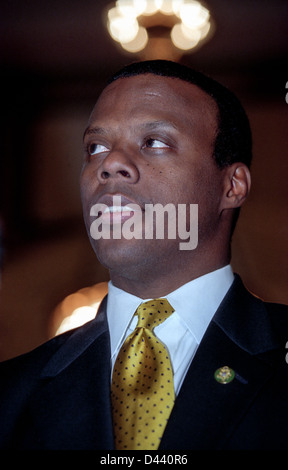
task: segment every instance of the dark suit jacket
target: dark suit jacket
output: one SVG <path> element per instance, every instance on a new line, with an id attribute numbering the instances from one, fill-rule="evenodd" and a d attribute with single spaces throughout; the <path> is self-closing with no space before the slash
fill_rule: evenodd
<path id="1" fill-rule="evenodd" d="M 288 334 L 288 308 L 282 305 L 268 304 L 250 295 L 237 275 L 233 284 L 210 324 L 200 345 L 182 386 L 163 436 L 160 449 L 180 450 L 207 449 L 288 449 L 288 365 L 286 361 Z M 104 300 L 95 320 L 55 338 L 29 353 L 2 363 L 0 367 L 0 448 L 5 449 L 113 449 L 113 440 L 110 401 L 110 347 Z M 214 371 L 225 364 L 236 372 L 235 380 L 226 384 L 218 383 L 214 377 Z"/>

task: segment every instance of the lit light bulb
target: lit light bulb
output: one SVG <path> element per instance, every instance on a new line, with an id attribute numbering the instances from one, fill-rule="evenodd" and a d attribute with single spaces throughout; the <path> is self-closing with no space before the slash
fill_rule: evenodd
<path id="1" fill-rule="evenodd" d="M 145 10 L 147 6 L 147 0 L 132 0 L 136 13 L 137 11 L 137 16 L 140 16 Z"/>
<path id="2" fill-rule="evenodd" d="M 147 0 L 147 2 L 145 10 L 143 11 L 143 15 L 152 15 L 156 13 L 159 9 L 161 7 L 162 1 L 163 0 Z"/>
<path id="3" fill-rule="evenodd" d="M 172 8 L 175 15 L 179 16 L 181 6 L 184 2 L 184 0 L 172 0 Z"/>
<path id="4" fill-rule="evenodd" d="M 201 32 L 198 30 L 190 30 L 189 33 L 189 37 L 184 33 L 183 29 L 183 25 L 178 23 L 172 29 L 171 34 L 171 38 L 174 45 L 178 48 L 184 50 L 188 50 L 195 47 L 198 43 L 201 37 Z"/>
<path id="5" fill-rule="evenodd" d="M 192 29 L 196 29 L 200 28 L 206 24 L 209 19 L 209 11 L 199 3 L 194 1 L 192 3 L 186 4 L 181 5 L 179 15 L 183 23 L 186 26 Z"/>
<path id="6" fill-rule="evenodd" d="M 109 31 L 113 39 L 119 42 L 123 43 L 127 43 L 133 40 L 137 35 L 139 28 L 138 22 L 135 18 L 131 17 L 118 16 L 112 19 L 109 24 Z"/>
<path id="7" fill-rule="evenodd" d="M 118 12 L 118 14 L 127 17 L 135 18 L 138 16 L 138 12 L 136 7 L 137 3 L 132 0 L 118 0 L 116 3 L 116 8 Z"/>
<path id="8" fill-rule="evenodd" d="M 135 38 L 131 42 L 125 43 L 121 43 L 121 46 L 127 51 L 133 53 L 139 52 L 145 48 L 148 42 L 148 34 L 146 28 L 142 27 L 139 27 L 138 33 Z"/>

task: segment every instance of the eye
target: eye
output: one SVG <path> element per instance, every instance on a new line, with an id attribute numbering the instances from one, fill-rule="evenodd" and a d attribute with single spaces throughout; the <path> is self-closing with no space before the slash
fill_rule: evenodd
<path id="1" fill-rule="evenodd" d="M 150 148 L 160 149 L 163 148 L 169 148 L 169 145 L 165 144 L 163 141 L 156 139 L 151 138 L 147 139 L 145 143 L 145 147 Z"/>
<path id="2" fill-rule="evenodd" d="M 87 150 L 90 156 L 91 156 L 106 152 L 108 151 L 108 148 L 101 144 L 100 144 L 93 143 L 88 145 Z"/>

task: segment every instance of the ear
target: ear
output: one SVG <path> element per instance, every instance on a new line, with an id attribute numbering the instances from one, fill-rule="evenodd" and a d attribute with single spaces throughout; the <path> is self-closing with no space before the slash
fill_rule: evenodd
<path id="1" fill-rule="evenodd" d="M 229 166 L 225 169 L 224 185 L 224 189 L 222 201 L 222 209 L 233 209 L 239 207 L 241 207 L 247 198 L 250 191 L 251 183 L 251 177 L 250 172 L 247 166 L 241 162 L 237 162 Z"/>

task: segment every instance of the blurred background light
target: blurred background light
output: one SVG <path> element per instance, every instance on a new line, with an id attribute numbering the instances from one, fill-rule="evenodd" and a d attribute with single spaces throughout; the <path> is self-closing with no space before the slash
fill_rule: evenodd
<path id="1" fill-rule="evenodd" d="M 51 315 L 49 331 L 51 337 L 61 334 L 67 331 L 83 325 L 84 324 L 94 319 L 97 313 L 100 304 L 108 291 L 108 286 L 107 282 L 101 282 L 91 286 L 81 289 L 64 298 L 56 307 Z"/>
<path id="2" fill-rule="evenodd" d="M 148 42 L 148 37 L 147 30 L 143 27 L 139 26 L 137 34 L 130 42 L 123 42 L 122 40 L 121 44 L 122 48 L 132 53 L 136 53 L 144 49 L 146 46 Z"/>
<path id="3" fill-rule="evenodd" d="M 211 28 L 212 20 L 209 10 L 199 2 L 195 0 L 118 0 L 113 7 L 108 10 L 107 21 L 108 30 L 113 40 L 119 43 L 126 51 L 140 54 L 143 50 L 143 58 L 145 58 L 145 49 L 149 49 L 149 57 L 155 45 L 155 40 L 157 40 L 157 46 L 158 54 L 162 49 L 162 58 L 172 58 L 179 57 L 184 53 L 192 50 L 212 36 L 213 28 Z"/>

